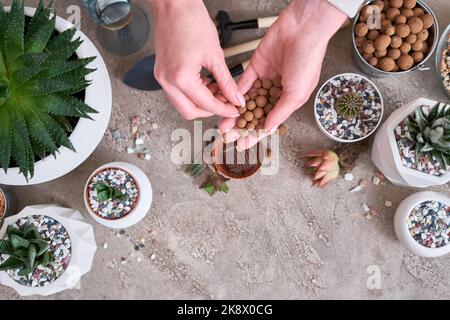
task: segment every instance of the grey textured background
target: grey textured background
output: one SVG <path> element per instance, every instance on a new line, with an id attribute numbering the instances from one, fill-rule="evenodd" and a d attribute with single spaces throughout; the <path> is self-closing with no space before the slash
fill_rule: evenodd
<path id="1" fill-rule="evenodd" d="M 288 120 L 289 134 L 283 139 L 280 172 L 274 176 L 256 176 L 247 181 L 231 182 L 229 194 L 210 197 L 196 186 L 191 179 L 170 161 L 171 144 L 170 135 L 174 128 L 194 129 L 192 123 L 182 120 L 166 100 L 163 92 L 139 92 L 126 87 L 121 81 L 124 74 L 137 60 L 153 51 L 152 39 L 138 53 L 125 57 L 112 56 L 99 47 L 109 69 L 113 88 L 113 113 L 109 129 L 118 129 L 130 136 L 129 118 L 138 114 L 149 120 L 145 125 L 151 130 L 149 144 L 153 158 L 148 162 L 127 154 L 111 137 L 109 131 L 96 151 L 82 166 L 64 177 L 46 184 L 13 189 L 19 195 L 21 207 L 31 204 L 54 203 L 80 210 L 94 226 L 99 247 L 92 271 L 82 278 L 80 289 L 57 294 L 49 299 L 170 299 L 177 298 L 272 299 L 349 298 L 364 299 L 431 298 L 450 299 L 450 257 L 423 259 L 409 254 L 396 239 L 393 228 L 394 208 L 384 208 L 381 199 L 393 201 L 395 207 L 404 198 L 417 190 L 392 186 L 375 186 L 371 184 L 361 193 L 348 193 L 355 183 L 341 179 L 324 190 L 311 189 L 310 184 L 301 167 L 301 155 L 314 148 L 334 146 L 317 129 L 313 120 L 312 99 Z M 121 160 L 135 163 L 148 174 L 154 186 L 154 202 L 148 217 L 119 238 L 115 233 L 95 223 L 85 212 L 82 199 L 83 186 L 89 174 L 102 163 Z M 374 80 L 384 95 L 387 116 L 403 103 L 422 96 L 437 99 L 444 99 L 433 71 L 412 73 L 402 77 Z M 235 20 L 276 14 L 286 6 L 287 1 L 273 0 L 212 0 L 205 2 L 213 17 L 219 9 L 227 9 Z M 359 72 L 351 59 L 351 29 L 347 28 L 338 32 L 330 43 L 322 72 L 321 82 L 340 72 Z M 357 166 L 353 171 L 356 179 L 371 179 L 374 168 L 366 151 L 361 156 Z M 428 0 L 439 18 L 441 29 L 450 22 L 450 5 L 448 1 Z M 367 269 L 372 264 L 381 268 L 382 283 L 380 290 L 369 290 L 366 285 Z M 365 220 L 361 207 L 362 202 L 378 207 L 381 215 L 371 220 Z M 83 11 L 83 30 L 95 42 L 95 28 Z M 77 0 L 56 0 L 58 15 L 67 17 L 66 8 Z M 255 38 L 259 33 L 254 31 L 244 31 L 232 38 L 235 43 Z M 20 298 L 10 288 L 0 287 L 0 299 Z M 135 252 L 134 245 L 142 238 L 147 239 L 145 248 Z M 218 119 L 208 119 L 204 124 L 205 128 L 213 126 Z M 449 194 L 449 185 L 432 189 Z M 249 58 L 244 55 L 234 59 L 231 64 Z M 158 123 L 159 129 L 152 129 L 151 123 Z M 27 0 L 28 5 L 35 5 L 38 1 Z M 137 1 L 147 10 L 146 1 Z M 103 243 L 108 243 L 108 249 L 103 249 Z"/>

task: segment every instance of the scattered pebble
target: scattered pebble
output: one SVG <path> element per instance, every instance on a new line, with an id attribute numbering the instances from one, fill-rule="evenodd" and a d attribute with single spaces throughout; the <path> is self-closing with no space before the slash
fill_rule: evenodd
<path id="1" fill-rule="evenodd" d="M 450 206 L 448 206 L 443 203 L 436 201 L 426 201 L 421 203 L 412 210 L 408 218 L 407 222 L 409 230 L 413 238 L 420 244 L 429 248 L 438 248 L 449 244 L 450 230 Z"/>
<path id="2" fill-rule="evenodd" d="M 377 186 L 380 185 L 381 181 L 379 177 L 375 176 L 373 176 L 372 181 L 373 184 Z"/>
<path id="3" fill-rule="evenodd" d="M 385 206 L 390 208 L 393 207 L 393 203 L 390 201 L 386 201 L 384 202 Z"/>
<path id="4" fill-rule="evenodd" d="M 106 241 L 103 245 L 103 249 L 106 249 L 104 250 L 108 249 L 108 244 Z"/>
<path id="5" fill-rule="evenodd" d="M 141 257 L 137 257 L 136 261 L 139 263 L 142 262 L 142 258 Z"/>
<path id="6" fill-rule="evenodd" d="M 370 213 L 366 213 L 364 216 L 367 220 L 371 220 L 372 219 L 372 215 Z"/>
<path id="7" fill-rule="evenodd" d="M 153 260 L 157 257 L 156 256 L 155 254 L 151 254 L 150 259 Z"/>
<path id="8" fill-rule="evenodd" d="M 118 219 L 124 217 L 132 211 L 138 202 L 139 194 L 139 189 L 133 177 L 124 170 L 115 168 L 107 168 L 94 175 L 88 186 L 88 201 L 92 211 L 101 217 L 107 219 Z M 97 192 L 95 189 L 95 185 L 100 182 L 104 183 L 107 185 L 119 189 L 125 196 L 123 200 L 117 199 L 111 199 L 101 202 L 97 200 Z"/>
<path id="9" fill-rule="evenodd" d="M 382 109 L 381 98 L 379 92 L 370 82 L 363 78 L 353 75 L 341 75 L 335 77 L 327 82 L 320 91 L 316 101 L 316 115 L 322 127 L 330 134 L 340 139 L 347 140 L 356 140 L 368 136 L 377 126 L 381 119 Z M 364 101 L 362 110 L 359 115 L 352 119 L 346 119 L 337 113 L 334 107 L 338 99 L 342 96 L 350 92 L 359 93 L 362 97 Z"/>
<path id="10" fill-rule="evenodd" d="M 362 207 L 365 212 L 370 212 L 370 210 L 369 206 L 365 203 L 364 204 L 363 202 Z"/>
<path id="11" fill-rule="evenodd" d="M 344 179 L 347 181 L 353 181 L 354 179 L 354 175 L 351 173 L 347 173 L 344 175 Z"/>
<path id="12" fill-rule="evenodd" d="M 64 226 L 56 220 L 50 217 L 43 215 L 32 215 L 20 219 L 15 222 L 13 226 L 22 230 L 29 224 L 33 224 L 36 226 L 44 240 L 49 243 L 49 251 L 53 260 L 45 267 L 39 266 L 31 273 L 26 276 L 19 276 L 18 273 L 23 269 L 19 268 L 5 271 L 13 280 L 22 285 L 32 287 L 43 287 L 47 286 L 56 280 L 64 273 L 68 266 L 72 255 L 72 244 L 68 233 Z M 10 256 L 3 254 L 0 257 L 0 263 L 3 263 Z"/>

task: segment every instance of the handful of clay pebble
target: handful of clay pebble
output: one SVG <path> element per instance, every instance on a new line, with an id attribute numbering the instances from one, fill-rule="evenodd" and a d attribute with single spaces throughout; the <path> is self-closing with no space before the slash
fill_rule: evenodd
<path id="1" fill-rule="evenodd" d="M 356 24 L 354 30 L 356 36 L 355 40 L 358 50 L 364 59 L 371 65 L 384 71 L 389 72 L 405 71 L 410 69 L 422 61 L 427 54 L 429 49 L 429 30 L 434 22 L 433 16 L 417 6 L 416 0 L 378 0 L 362 7 L 360 12 L 359 23 Z M 371 31 L 366 23 L 373 11 L 371 5 L 379 6 L 381 13 L 381 30 L 373 29 Z"/>
<path id="2" fill-rule="evenodd" d="M 245 96 L 247 106 L 238 108 L 240 115 L 236 122 L 236 126 L 241 129 L 241 135 L 246 136 L 250 132 L 256 129 L 263 129 L 266 117 L 276 105 L 282 93 L 282 86 L 281 77 L 277 77 L 271 80 L 269 79 L 261 80 L 259 79 L 255 81 L 252 88 Z M 286 128 L 283 124 L 278 128 L 280 137 L 286 134 Z"/>

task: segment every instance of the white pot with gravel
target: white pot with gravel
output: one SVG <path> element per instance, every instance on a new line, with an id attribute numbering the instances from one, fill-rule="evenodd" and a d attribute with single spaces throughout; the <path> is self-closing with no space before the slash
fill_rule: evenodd
<path id="1" fill-rule="evenodd" d="M 328 138 L 341 143 L 348 143 L 357 142 L 365 139 L 372 135 L 380 125 L 383 115 L 383 99 L 380 92 L 374 83 L 367 78 L 358 74 L 349 73 L 345 73 L 334 76 L 326 81 L 317 92 L 314 109 L 316 123 L 321 132 L 325 134 Z"/>
<path id="2" fill-rule="evenodd" d="M 437 257 L 450 253 L 450 196 L 434 192 L 425 191 L 416 193 L 404 199 L 397 209 L 394 221 L 395 231 L 399 240 L 408 250 L 417 255 L 425 257 Z"/>
<path id="3" fill-rule="evenodd" d="M 7 218 L 0 232 L 0 279 L 0 283 L 15 289 L 21 296 L 38 295 L 47 296 L 68 289 L 74 288 L 79 282 L 82 276 L 91 269 L 96 249 L 96 244 L 92 226 L 86 223 L 82 215 L 77 211 L 52 205 L 28 206 L 18 214 Z"/>
<path id="4" fill-rule="evenodd" d="M 112 162 L 104 165 L 95 170 L 87 180 L 84 191 L 84 200 L 86 208 L 92 218 L 101 224 L 107 227 L 116 229 L 129 227 L 139 222 L 146 216 L 150 209 L 152 201 L 152 186 L 147 176 L 143 171 L 133 164 L 122 162 Z"/>
<path id="5" fill-rule="evenodd" d="M 24 89 L 24 94 L 34 101 L 23 106 L 27 100 L 14 99 L 14 95 L 21 96 L 21 92 L 9 89 L 8 85 L 12 86 L 10 80 L 6 85 L 0 81 L 0 110 L 21 110 L 23 118 L 29 122 L 21 121 L 21 130 L 15 129 L 16 139 L 12 134 L 12 128 L 10 136 L 0 126 L 0 155 L 9 155 L 8 159 L 1 157 L 0 165 L 0 184 L 11 185 L 29 185 L 47 182 L 63 176 L 76 168 L 86 160 L 96 148 L 103 137 L 109 122 L 112 104 L 112 94 L 110 80 L 106 66 L 99 51 L 88 37 L 69 22 L 58 16 L 54 21 L 50 18 L 52 14 L 48 14 L 46 25 L 41 22 L 38 31 L 42 38 L 46 37 L 49 21 L 54 24 L 52 37 L 43 49 L 38 45 L 33 50 L 41 50 L 40 54 L 50 54 L 42 61 L 37 58 L 30 61 L 31 67 L 24 67 L 18 71 L 27 71 L 27 75 L 32 77 L 27 88 L 30 94 Z M 31 50 L 32 44 L 26 34 L 30 18 L 25 21 L 24 32 L 14 30 L 2 24 L 1 28 L 16 36 L 22 36 L 25 40 L 24 50 Z M 70 49 L 78 38 L 83 42 L 70 57 L 63 55 L 56 57 L 57 53 Z M 34 70 L 45 65 L 47 72 L 45 82 L 33 77 L 38 76 Z M 79 69 L 70 69 L 77 62 L 85 63 L 78 76 L 68 74 Z M 25 7 L 24 11 L 25 17 L 33 17 L 37 12 L 35 8 Z M 8 118 L 5 113 L 0 112 L 0 121 L 3 127 Z M 68 35 L 69 30 L 75 31 L 72 39 L 62 38 L 63 32 Z M 64 92 L 63 85 L 69 86 L 72 82 L 74 87 Z M 69 77 L 56 81 L 53 75 Z M 86 87 L 79 85 L 74 81 L 86 81 Z M 4 7 L 6 12 L 10 11 L 11 7 Z M 57 75 L 67 70 L 67 74 Z M 14 105 L 22 104 L 22 108 Z M 37 110 L 30 111 L 34 106 Z M 26 86 L 28 82 L 20 85 Z M 52 54 L 55 54 L 53 62 Z M 0 74 L 0 80 L 4 76 Z"/>
<path id="6" fill-rule="evenodd" d="M 450 180 L 450 105 L 425 98 L 420 98 L 409 103 L 395 111 L 391 115 L 383 124 L 377 133 L 372 148 L 371 159 L 381 172 L 393 183 L 400 186 L 425 187 L 447 184 Z"/>

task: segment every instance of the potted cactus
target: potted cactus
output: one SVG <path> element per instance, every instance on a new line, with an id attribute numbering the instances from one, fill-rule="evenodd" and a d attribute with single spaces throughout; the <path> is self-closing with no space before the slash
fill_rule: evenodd
<path id="1" fill-rule="evenodd" d="M 111 91 L 109 77 L 103 61 L 94 45 L 68 22 L 53 14 L 51 7 L 47 7 L 41 0 L 37 9 L 25 7 L 21 1 L 13 0 L 11 8 L 0 6 L 0 65 L 0 168 L 0 183 L 10 185 L 18 185 L 42 183 L 64 175 L 78 166 L 93 152 L 103 136 L 109 120 L 111 109 Z"/>
<path id="2" fill-rule="evenodd" d="M 376 166 L 393 183 L 401 186 L 424 187 L 446 184 L 450 179 L 450 104 L 442 103 L 424 98 L 420 98 L 408 104 L 397 110 L 386 120 L 381 129 L 377 134 L 373 145 L 371 157 Z"/>

